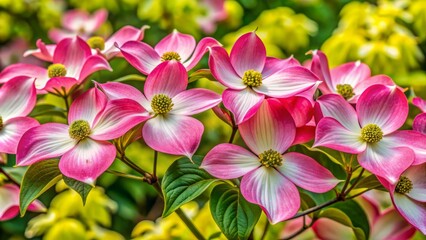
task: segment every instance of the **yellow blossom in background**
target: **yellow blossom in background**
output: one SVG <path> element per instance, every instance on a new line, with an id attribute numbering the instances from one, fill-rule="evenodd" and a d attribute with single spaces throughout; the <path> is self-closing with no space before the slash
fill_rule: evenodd
<path id="1" fill-rule="evenodd" d="M 302 14 L 296 14 L 292 9 L 285 7 L 279 7 L 277 8 L 263 11 L 256 20 L 241 28 L 237 31 L 224 36 L 222 42 L 228 49 L 232 46 L 236 39 L 244 33 L 256 30 L 257 35 L 262 39 L 266 47 L 269 56 L 282 57 L 289 56 L 287 54 L 307 47 L 309 43 L 309 36 L 316 34 L 317 30 L 317 24 L 304 15 Z"/>
<path id="2" fill-rule="evenodd" d="M 412 15 L 413 27 L 417 35 L 423 43 L 426 39 L 426 1 L 422 0 L 413 0 L 408 9 L 410 14 Z"/>

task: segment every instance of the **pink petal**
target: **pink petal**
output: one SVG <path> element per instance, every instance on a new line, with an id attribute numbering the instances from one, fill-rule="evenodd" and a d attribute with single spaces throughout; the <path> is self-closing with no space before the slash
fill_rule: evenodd
<path id="1" fill-rule="evenodd" d="M 147 145 L 155 150 L 166 153 L 176 155 L 183 155 L 191 158 L 199 146 L 204 128 L 201 122 L 191 117 L 186 116 L 169 114 L 169 115 L 165 117 L 161 115 L 147 121 L 143 128 L 143 136 Z"/>
<path id="2" fill-rule="evenodd" d="M 56 123 L 47 123 L 30 129 L 24 133 L 18 145 L 17 151 L 16 162 L 18 166 L 24 166 L 33 164 L 41 160 L 58 157 L 71 149 L 76 145 L 76 141 L 70 138 L 68 131 L 69 127 L 68 125 Z"/>
<path id="3" fill-rule="evenodd" d="M 392 199 L 395 206 L 399 213 L 411 224 L 424 234 L 426 235 L 426 202 L 419 202 L 408 197 L 404 195 L 395 193 Z"/>
<path id="4" fill-rule="evenodd" d="M 328 218 L 321 218 L 316 221 L 312 227 L 313 231 L 314 231 L 316 236 L 320 239 L 333 240 L 352 239 L 356 239 L 356 237 L 352 229 L 340 223 Z"/>
<path id="5" fill-rule="evenodd" d="M 412 101 L 413 105 L 417 106 L 422 112 L 426 112 L 426 101 L 419 97 L 416 97 L 412 99 Z"/>
<path id="6" fill-rule="evenodd" d="M 394 183 L 398 180 L 400 175 L 413 163 L 414 159 L 414 153 L 411 149 L 404 147 L 395 147 L 391 142 L 384 138 L 379 142 L 373 145 L 368 143 L 366 150 L 358 155 L 358 160 L 360 165 L 370 172 L 383 178 L 390 183 Z"/>
<path id="7" fill-rule="evenodd" d="M 76 32 L 81 31 L 81 29 L 87 22 L 89 18 L 89 13 L 83 10 L 77 9 L 73 9 L 75 10 L 70 10 L 64 13 L 63 17 L 62 18 L 62 25 L 65 28 Z"/>
<path id="8" fill-rule="evenodd" d="M 36 43 L 36 47 L 37 45 L 38 49 L 31 50 L 27 50 L 23 55 L 25 57 L 32 55 L 33 56 L 39 59 L 44 61 L 51 62 L 53 61 L 53 57 L 54 51 L 56 47 L 56 44 L 45 45 L 45 43 L 40 39 L 38 39 Z"/>
<path id="9" fill-rule="evenodd" d="M 91 16 L 88 18 L 86 22 L 84 22 L 84 26 L 86 33 L 90 34 L 91 33 L 95 32 L 107 19 L 108 15 L 108 11 L 105 9 L 99 9 Z"/>
<path id="10" fill-rule="evenodd" d="M 165 53 L 168 52 L 176 52 L 180 55 L 182 63 L 183 62 L 185 62 L 191 55 L 193 53 L 196 46 L 196 42 L 193 36 L 187 34 L 183 34 L 179 32 L 175 29 L 172 33 L 168 35 L 159 42 L 154 48 L 157 53 L 161 56 Z"/>
<path id="11" fill-rule="evenodd" d="M 316 147 L 321 146 L 344 152 L 353 154 L 357 154 L 363 152 L 366 148 L 367 144 L 361 140 L 361 131 L 360 127 L 356 132 L 349 130 L 336 120 L 330 117 L 326 117 L 321 119 L 317 126 L 316 131 L 315 141 L 313 146 Z"/>
<path id="12" fill-rule="evenodd" d="M 370 239 L 382 239 L 391 240 L 410 239 L 415 233 L 416 229 L 408 223 L 400 216 L 396 210 L 392 209 L 385 213 L 380 216 L 374 223 L 370 231 Z"/>
<path id="13" fill-rule="evenodd" d="M 245 34 L 238 38 L 233 47 L 230 54 L 230 60 L 232 65 L 240 77 L 244 75 L 245 71 L 250 70 L 254 70 L 258 72 L 262 72 L 265 64 L 266 58 L 266 50 L 264 45 L 261 39 L 257 36 L 255 32 L 250 32 Z"/>
<path id="14" fill-rule="evenodd" d="M 16 63 L 18 64 L 13 64 L 5 68 L 0 74 L 0 85 L 1 83 L 5 83 L 7 82 L 13 78 L 20 76 L 25 76 L 40 79 L 46 79 L 47 81 L 48 77 L 47 70 L 44 68 L 39 66 L 23 63 Z"/>
<path id="15" fill-rule="evenodd" d="M 322 117 L 330 117 L 335 119 L 344 126 L 344 127 L 353 132 L 360 132 L 360 128 L 357 118 L 358 120 L 357 114 L 353 107 L 341 96 L 336 94 L 328 94 L 322 96 L 318 99 L 315 108 L 316 112 L 316 118 L 318 115 L 322 115 Z M 318 121 L 321 119 L 316 119 Z"/>
<path id="16" fill-rule="evenodd" d="M 421 113 L 414 118 L 412 128 L 413 126 L 413 130 L 414 130 L 421 133 L 426 134 L 426 113 Z"/>
<path id="17" fill-rule="evenodd" d="M 114 160 L 116 156 L 116 150 L 114 145 L 105 141 L 96 141 L 89 138 L 79 142 L 77 145 L 62 156 L 59 162 L 59 170 L 66 176 L 87 183 L 93 183 L 101 174 L 107 170 Z"/>
<path id="18" fill-rule="evenodd" d="M 250 172 L 243 177 L 240 186 L 242 194 L 247 201 L 260 205 L 263 210 L 272 224 L 278 223 L 295 215 L 300 207 L 300 197 L 296 186 L 290 181 L 273 168 L 260 167 L 260 168 Z"/>
<path id="19" fill-rule="evenodd" d="M 172 111 L 169 113 L 187 115 L 192 115 L 200 113 L 209 109 L 217 105 L 221 102 L 221 96 L 214 92 L 206 89 L 191 89 L 189 90 L 183 91 L 178 94 L 174 97 L 173 97 L 172 101 L 174 105 Z"/>
<path id="20" fill-rule="evenodd" d="M 262 78 L 266 78 L 275 73 L 284 69 L 296 66 L 301 66 L 299 62 L 292 56 L 286 59 L 279 59 L 271 57 L 267 57 L 266 59 L 264 68 L 262 72 Z"/>
<path id="21" fill-rule="evenodd" d="M 206 37 L 202 39 L 201 39 L 197 46 L 196 47 L 194 52 L 190 59 L 189 59 L 183 63 L 187 71 L 191 70 L 201 59 L 206 52 L 207 52 L 209 47 L 220 46 L 222 45 L 215 39 L 210 37 Z"/>
<path id="22" fill-rule="evenodd" d="M 357 112 L 359 117 L 359 121 L 362 127 L 368 124 L 377 124 L 382 130 L 384 134 L 392 133 L 403 125 L 407 118 L 408 112 L 408 103 L 407 99 L 402 91 L 395 87 L 389 87 L 382 85 L 375 85 L 368 88 L 360 97 L 357 103 Z"/>
<path id="23" fill-rule="evenodd" d="M 300 127 L 296 128 L 296 135 L 294 140 L 292 144 L 293 145 L 301 144 L 309 142 L 315 138 L 315 133 L 316 127 L 314 126 L 302 126 L 304 127 Z"/>
<path id="24" fill-rule="evenodd" d="M 365 81 L 360 81 L 353 89 L 355 96 L 348 102 L 355 103 L 356 103 L 360 95 L 369 87 L 377 84 L 389 86 L 395 86 L 395 84 L 392 79 L 388 76 L 384 75 L 376 75 L 378 76 L 373 76 L 364 80 Z"/>
<path id="25" fill-rule="evenodd" d="M 231 179 L 238 178 L 261 166 L 258 157 L 249 151 L 239 146 L 232 144 L 224 143 L 226 144 L 220 144 L 216 146 L 211 150 L 207 154 L 202 162 L 201 167 L 211 174 L 213 176 L 217 178 L 224 179 Z"/>
<path id="26" fill-rule="evenodd" d="M 114 45 L 115 44 L 119 47 L 120 47 L 124 44 L 129 41 L 140 41 L 143 39 L 144 35 L 144 31 L 150 27 L 146 26 L 143 26 L 143 27 L 139 29 L 132 26 L 125 26 L 115 32 L 112 36 L 105 41 L 105 50 L 102 51 L 104 55 L 105 55 L 107 59 L 110 59 L 116 55 L 121 52 L 120 51 L 118 47 L 117 49 Z"/>
<path id="27" fill-rule="evenodd" d="M 248 119 L 255 114 L 257 110 L 260 106 L 264 98 L 264 95 L 259 94 L 255 92 L 249 88 L 242 90 L 235 90 L 227 89 L 223 92 L 222 97 L 223 102 L 224 106 L 232 112 L 234 116 L 235 122 L 238 125 Z"/>
<path id="28" fill-rule="evenodd" d="M 296 127 L 300 127 L 304 126 L 312 119 L 314 110 L 310 101 L 304 97 L 295 96 L 293 97 L 281 99 L 280 100 L 283 105 L 291 115 L 296 125 Z"/>
<path id="29" fill-rule="evenodd" d="M 73 38 L 69 38 L 62 40 L 58 43 L 54 53 L 53 60 L 54 63 L 58 63 L 63 64 L 66 68 L 67 72 L 66 76 L 71 77 L 78 78 L 85 62 L 88 57 L 91 56 L 91 52 L 90 48 L 86 42 L 77 36 Z"/>
<path id="30" fill-rule="evenodd" d="M 145 82 L 144 88 L 144 92 L 146 97 L 150 101 L 154 95 L 159 94 L 164 94 L 171 98 L 175 96 L 179 93 L 185 90 L 188 84 L 188 76 L 186 70 L 183 65 L 176 61 L 172 60 L 170 61 L 166 61 L 162 63 L 151 72 L 148 76 Z"/>
<path id="31" fill-rule="evenodd" d="M 98 85 L 104 93 L 105 93 L 109 100 L 120 99 L 130 99 L 140 103 L 144 101 L 148 101 L 146 99 L 140 91 L 134 87 L 130 85 L 117 82 L 109 82 L 102 84 L 98 84 Z"/>
<path id="32" fill-rule="evenodd" d="M 283 155 L 283 164 L 276 169 L 280 172 L 288 179 L 298 186 L 302 188 L 312 192 L 321 193 L 326 192 L 334 188 L 340 181 L 334 177 L 332 173 L 313 159 L 312 158 L 297 152 L 291 152 Z"/>
<path id="33" fill-rule="evenodd" d="M 344 64 L 341 65 L 331 70 L 331 77 L 332 89 L 335 91 L 337 85 L 340 84 L 348 84 L 354 87 L 360 82 L 363 81 L 371 76 L 371 72 L 368 66 L 368 65 L 365 64 L 358 61 L 359 62 L 352 62 Z"/>
<path id="34" fill-rule="evenodd" d="M 109 140 L 117 138 L 125 134 L 129 130 L 138 124 L 146 120 L 150 117 L 143 107 L 138 103 L 132 100 L 128 99 L 119 99 L 115 100 L 111 100 L 107 105 L 101 115 L 97 117 L 95 126 L 93 128 L 91 138 L 98 140 Z"/>
<path id="35" fill-rule="evenodd" d="M 91 127 L 94 127 L 96 117 L 103 111 L 107 104 L 107 99 L 104 93 L 96 88 L 92 88 L 87 91 L 81 95 L 71 104 L 69 113 L 68 117 L 68 121 L 71 125 L 75 120 L 87 120 Z"/>
<path id="36" fill-rule="evenodd" d="M 0 90 L 0 115 L 4 122 L 11 118 L 28 115 L 32 110 L 36 103 L 36 90 L 34 86 L 34 78 L 22 76 L 20 76 L 12 79 L 8 82 L 3 85 Z"/>
<path id="37" fill-rule="evenodd" d="M 122 45 L 119 49 L 120 49 L 122 54 L 127 61 L 134 67 L 143 74 L 147 75 L 157 66 L 161 63 L 161 58 L 153 48 L 147 44 L 142 42 L 136 41 L 128 41 Z"/>
<path id="38" fill-rule="evenodd" d="M 419 165 L 414 165 L 407 169 L 403 174 L 403 176 L 405 176 L 412 181 L 413 186 L 412 190 L 408 193 L 406 194 L 410 197 L 415 200 L 423 202 L 426 202 L 426 164 L 423 164 Z"/>
<path id="39" fill-rule="evenodd" d="M 5 184 L 1 186 L 0 187 L 0 197 L 1 201 L 0 208 L 0 221 L 4 221 L 9 220 L 17 216 L 19 212 L 19 187 L 13 184 Z"/>
<path id="40" fill-rule="evenodd" d="M 73 38 L 77 36 L 77 33 L 73 32 L 68 31 L 70 30 L 65 30 L 53 28 L 48 31 L 49 40 L 50 38 L 53 42 L 58 43 L 63 40 L 67 38 Z M 81 36 L 84 37 L 86 36 Z"/>
<path id="41" fill-rule="evenodd" d="M 290 146 L 294 139 L 296 131 L 293 119 L 287 111 L 280 103 L 280 102 L 274 99 L 265 99 L 263 102 L 257 112 L 250 119 L 239 125 L 240 134 L 249 148 L 256 154 L 260 154 L 271 149 L 283 153 Z"/>
<path id="42" fill-rule="evenodd" d="M 104 70 L 112 71 L 112 69 L 109 64 L 107 60 L 106 61 L 103 57 L 96 55 L 94 55 L 87 58 L 82 67 L 78 80 L 80 83 L 84 81 L 88 76 L 97 71 Z"/>
<path id="43" fill-rule="evenodd" d="M 271 97 L 276 97 L 281 98 L 290 97 L 307 90 L 313 87 L 317 83 L 318 79 L 314 74 L 304 67 L 297 66 L 295 67 L 291 67 L 277 72 L 262 80 L 262 84 L 258 87 L 253 87 L 254 91 L 264 94 Z"/>
<path id="44" fill-rule="evenodd" d="M 2 123 L 4 124 L 3 128 L 0 132 L 0 152 L 4 153 L 15 154 L 17 149 L 18 143 L 23 134 L 30 128 L 38 126 L 40 124 L 36 120 L 28 117 L 16 117 Z"/>
<path id="45" fill-rule="evenodd" d="M 318 50 L 314 50 L 313 52 L 312 50 L 312 60 L 310 68 L 313 73 L 317 75 L 319 79 L 323 81 L 323 84 L 320 86 L 321 90 L 324 94 L 331 93 L 333 88 L 328 62 L 328 60 L 326 56 L 322 51 Z"/>
<path id="46" fill-rule="evenodd" d="M 413 150 L 415 155 L 415 159 L 413 163 L 413 164 L 417 165 L 426 162 L 426 135 L 423 134 L 415 131 L 408 130 L 404 130 L 402 131 L 396 131 L 393 133 L 386 136 L 386 137 L 390 143 L 391 142 L 393 146 L 396 146 L 407 147 Z"/>
<path id="47" fill-rule="evenodd" d="M 57 78 L 52 78 L 48 80 L 43 90 L 47 90 L 45 91 L 56 94 L 62 96 L 68 96 L 73 88 L 79 84 L 77 80 L 75 78 L 65 77 L 55 77 Z"/>
<path id="48" fill-rule="evenodd" d="M 225 86 L 232 89 L 236 89 L 241 90 L 246 88 L 242 81 L 242 79 L 236 72 L 230 61 L 230 59 L 225 49 L 221 47 L 213 47 L 208 49 L 210 49 L 209 66 L 211 70 L 213 76 L 221 83 Z"/>

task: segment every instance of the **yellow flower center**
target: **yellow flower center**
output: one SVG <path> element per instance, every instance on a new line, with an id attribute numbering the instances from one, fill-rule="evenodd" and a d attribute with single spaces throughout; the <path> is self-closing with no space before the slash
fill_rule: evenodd
<path id="1" fill-rule="evenodd" d="M 337 92 L 345 99 L 347 100 L 353 97 L 355 94 L 353 90 L 353 87 L 349 84 L 339 84 L 335 87 L 337 88 Z"/>
<path id="2" fill-rule="evenodd" d="M 57 63 L 55 64 L 51 64 L 48 68 L 48 74 L 49 78 L 58 77 L 62 77 L 66 76 L 67 71 L 64 65 L 62 64 Z"/>
<path id="3" fill-rule="evenodd" d="M 281 166 L 283 161 L 282 156 L 279 152 L 275 151 L 276 150 L 269 149 L 269 150 L 262 152 L 264 153 L 259 154 L 259 161 L 263 166 L 268 167 L 272 167 Z"/>
<path id="4" fill-rule="evenodd" d="M 261 73 L 254 70 L 247 70 L 244 74 L 242 80 L 245 85 L 249 87 L 257 87 L 262 85 L 262 75 Z"/>
<path id="5" fill-rule="evenodd" d="M 99 36 L 95 36 L 90 38 L 87 40 L 88 45 L 93 49 L 95 49 L 104 50 L 105 46 L 105 42 L 104 38 L 103 38 Z"/>
<path id="6" fill-rule="evenodd" d="M 3 130 L 4 126 L 3 124 L 3 120 L 1 116 L 0 117 L 0 131 Z"/>
<path id="7" fill-rule="evenodd" d="M 404 176 L 401 176 L 396 186 L 395 191 L 396 192 L 401 194 L 405 194 L 410 192 L 413 188 L 413 184 L 411 180 Z"/>
<path id="8" fill-rule="evenodd" d="M 380 141 L 383 137 L 383 133 L 379 126 L 375 124 L 368 124 L 362 128 L 361 131 L 361 137 L 365 142 L 370 143 L 376 143 Z"/>
<path id="9" fill-rule="evenodd" d="M 181 61 L 181 59 L 180 55 L 176 52 L 166 52 L 162 55 L 161 60 L 163 61 L 167 61 L 172 60 Z"/>
<path id="10" fill-rule="evenodd" d="M 69 136 L 74 139 L 79 141 L 83 140 L 88 137 L 91 133 L 91 131 L 90 126 L 88 122 L 84 120 L 77 120 L 73 122 L 69 128 Z"/>
<path id="11" fill-rule="evenodd" d="M 156 115 L 161 114 L 165 114 L 171 111 L 174 105 L 171 98 L 164 94 L 158 94 L 154 96 L 151 101 L 151 107 Z"/>

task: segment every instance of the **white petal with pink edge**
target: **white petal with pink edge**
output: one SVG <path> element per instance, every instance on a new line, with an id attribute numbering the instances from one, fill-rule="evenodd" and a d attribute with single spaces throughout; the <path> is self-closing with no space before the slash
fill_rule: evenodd
<path id="1" fill-rule="evenodd" d="M 94 55 L 87 58 L 82 67 L 80 72 L 78 74 L 78 80 L 80 84 L 82 82 L 93 73 L 97 71 L 104 70 L 112 71 L 112 69 L 109 64 L 107 60 L 106 61 L 103 57 L 96 55 Z"/>
<path id="2" fill-rule="evenodd" d="M 301 66 L 299 62 L 292 56 L 286 59 L 279 59 L 271 57 L 267 57 L 265 63 L 265 65 L 262 71 L 262 78 L 266 78 L 275 73 L 287 68 L 297 66 Z"/>
<path id="3" fill-rule="evenodd" d="M 426 202 L 419 202 L 408 197 L 402 194 L 395 193 L 392 198 L 394 204 L 399 213 L 410 223 L 420 231 L 426 235 Z"/>
<path id="4" fill-rule="evenodd" d="M 341 65 L 333 69 L 330 71 L 332 87 L 335 91 L 338 84 L 348 84 L 354 87 L 360 82 L 370 77 L 371 76 L 371 72 L 369 68 L 369 67 L 365 64 L 358 61 L 356 62 L 352 62 L 344 64 Z"/>
<path id="5" fill-rule="evenodd" d="M 5 221 L 13 218 L 17 216 L 19 212 L 19 191 L 20 191 L 18 186 L 11 184 L 6 184 L 2 186 L 0 186 L 0 197 L 1 201 L 0 208 L 0 221 Z"/>
<path id="6" fill-rule="evenodd" d="M 264 94 L 259 94 L 255 92 L 249 88 L 242 90 L 235 90 L 227 89 L 223 92 L 222 97 L 223 102 L 224 106 L 232 112 L 234 116 L 235 122 L 238 125 L 248 119 L 255 114 L 257 110 L 260 106 L 264 98 Z"/>
<path id="7" fill-rule="evenodd" d="M 187 34 L 183 34 L 179 32 L 175 29 L 172 33 L 168 35 L 159 42 L 154 48 L 157 53 L 161 56 L 165 53 L 168 52 L 174 52 L 178 53 L 180 57 L 182 62 L 184 62 L 190 57 L 194 50 L 196 45 L 196 42 L 193 36 Z"/>
<path id="8" fill-rule="evenodd" d="M 421 113 L 414 118 L 412 128 L 413 126 L 413 130 L 421 133 L 426 135 L 426 113 Z"/>
<path id="9" fill-rule="evenodd" d="M 16 117 L 9 120 L 3 123 L 3 128 L 0 132 L 0 152 L 4 153 L 15 154 L 17 149 L 18 143 L 23 134 L 30 128 L 38 126 L 39 124 L 35 119 L 27 117 Z"/>
<path id="10" fill-rule="evenodd" d="M 228 54 L 224 48 L 217 46 L 219 47 L 213 47 L 209 48 L 210 50 L 209 62 L 209 66 L 213 76 L 221 83 L 225 86 L 233 89 L 237 89 L 241 90 L 247 87 L 243 84 L 242 77 L 237 74 L 235 70 L 230 61 Z"/>
<path id="11" fill-rule="evenodd" d="M 84 140 L 80 141 L 77 145 L 62 156 L 59 162 L 59 169 L 65 176 L 87 183 L 92 184 L 103 172 L 107 170 L 114 160 L 116 156 L 116 150 L 114 145 L 105 141 L 97 141 L 87 138 Z"/>
<path id="12" fill-rule="evenodd" d="M 232 48 L 230 55 L 230 61 L 237 73 L 242 77 L 247 70 L 254 70 L 261 73 L 264 67 L 266 59 L 266 49 L 261 39 L 257 36 L 255 32 L 250 32 L 243 35 L 237 39 Z"/>
<path id="13" fill-rule="evenodd" d="M 89 46 L 84 40 L 77 36 L 78 37 L 68 38 L 62 40 L 58 43 L 54 53 L 53 59 L 53 63 L 59 63 L 64 65 L 66 69 L 67 73 L 66 77 L 71 77 L 78 78 L 80 74 L 81 69 L 82 69 L 86 59 L 91 55 L 91 51 Z"/>
<path id="14" fill-rule="evenodd" d="M 204 127 L 201 122 L 191 117 L 186 116 L 170 114 L 166 116 L 159 115 L 154 118 L 148 120 L 143 127 L 143 137 L 147 145 L 155 150 L 166 153 L 176 155 L 183 155 L 191 158 L 197 149 L 200 143 L 202 134 L 204 130 Z"/>
<path id="15" fill-rule="evenodd" d="M 190 59 L 189 59 L 183 63 L 183 64 L 187 70 L 188 71 L 192 69 L 201 59 L 206 52 L 207 52 L 209 47 L 220 46 L 222 45 L 215 39 L 210 37 L 206 37 L 202 39 L 201 39 L 197 46 L 196 47 L 194 52 Z"/>
<path id="16" fill-rule="evenodd" d="M 28 115 L 32 110 L 36 103 L 36 90 L 34 84 L 34 78 L 21 76 L 12 79 L 12 80 L 4 84 L 0 89 L 0 115 L 2 118 L 3 122 L 15 117 L 24 116 Z"/>
<path id="17" fill-rule="evenodd" d="M 262 165 L 259 161 L 258 157 L 249 151 L 239 146 L 232 144 L 224 143 L 226 144 L 220 144 L 216 146 L 211 150 L 207 154 L 203 160 L 201 167 L 211 174 L 213 176 L 222 179 L 232 179 L 240 177 L 260 167 Z"/>
<path id="18" fill-rule="evenodd" d="M 106 57 L 108 59 L 112 58 L 120 52 L 120 50 L 114 46 L 115 44 L 119 47 L 120 47 L 124 44 L 129 41 L 139 41 L 143 39 L 144 35 L 144 31 L 150 27 L 145 25 L 139 29 L 132 26 L 125 26 L 116 31 L 114 34 L 105 41 L 105 47 L 103 51 L 102 52 Z"/>
<path id="19" fill-rule="evenodd" d="M 415 161 L 412 163 L 416 165 L 418 164 L 425 163 L 426 161 L 426 135 L 415 131 L 407 130 L 398 130 L 393 133 L 386 136 L 386 138 L 390 141 L 388 142 L 392 142 L 393 146 L 400 146 L 407 147 L 413 150 L 415 155 Z"/>
<path id="20" fill-rule="evenodd" d="M 71 124 L 75 121 L 80 120 L 85 120 L 89 123 L 92 128 L 94 127 L 96 117 L 102 112 L 107 104 L 107 99 L 104 93 L 102 93 L 98 88 L 92 88 L 87 91 L 81 95 L 76 99 L 74 101 L 71 105 L 68 117 L 69 124 Z"/>
<path id="21" fill-rule="evenodd" d="M 334 188 L 341 180 L 336 179 L 333 175 L 329 170 L 322 166 L 312 158 L 297 152 L 291 152 L 283 155 L 283 164 L 276 169 L 281 173 L 288 179 L 298 186 L 302 188 L 312 192 L 321 193 L 326 192 Z"/>
<path id="22" fill-rule="evenodd" d="M 240 186 L 242 194 L 247 201 L 260 205 L 263 210 L 272 224 L 278 223 L 295 215 L 300 207 L 300 198 L 299 193 L 295 185 L 290 181 L 284 177 L 277 171 L 273 168 L 260 167 L 260 168 L 250 172 L 243 177 Z"/>
<path id="23" fill-rule="evenodd" d="M 412 166 L 403 173 L 403 176 L 407 177 L 412 183 L 413 184 L 413 188 L 407 193 L 408 196 L 418 201 L 422 202 L 426 202 L 426 163 L 424 164 L 418 165 L 414 165 Z"/>
<path id="24" fill-rule="evenodd" d="M 24 133 L 19 142 L 17 150 L 16 162 L 18 166 L 24 166 L 33 164 L 41 160 L 58 157 L 71 149 L 76 145 L 77 141 L 70 138 L 68 130 L 69 130 L 69 126 L 64 124 L 54 123 L 47 123 L 30 129 Z"/>
<path id="25" fill-rule="evenodd" d="M 251 118 L 239 125 L 240 134 L 246 144 L 254 153 L 259 154 L 271 149 L 280 153 L 280 154 L 287 150 L 288 148 L 294 140 L 296 129 L 294 122 L 291 116 L 280 102 L 274 99 L 265 99 L 258 110 Z"/>
<path id="26" fill-rule="evenodd" d="M 320 80 L 324 81 L 324 83 L 320 87 L 324 94 L 326 94 L 332 92 L 332 87 L 333 89 L 328 62 L 328 60 L 326 56 L 322 51 L 318 50 L 314 50 L 313 52 L 312 50 L 312 60 L 310 68 L 311 71 L 318 76 Z"/>
<path id="27" fill-rule="evenodd" d="M 13 64 L 8 66 L 1 71 L 0 76 L 0 83 L 4 83 L 7 82 L 13 78 L 20 76 L 25 76 L 39 79 L 43 79 L 45 82 L 48 78 L 47 69 L 46 69 L 42 67 L 30 64 L 22 63 L 16 63 L 18 64 Z"/>
<path id="28" fill-rule="evenodd" d="M 130 99 L 140 103 L 143 101 L 147 101 L 143 95 L 139 90 L 134 87 L 130 85 L 117 82 L 106 82 L 108 83 L 101 84 L 97 84 L 106 95 L 107 96 L 109 100 L 120 99 Z"/>
<path id="29" fill-rule="evenodd" d="M 426 112 L 426 100 L 423 100 L 423 99 L 419 97 L 416 97 L 412 99 L 412 101 L 413 105 L 417 106 L 422 112 Z"/>
<path id="30" fill-rule="evenodd" d="M 128 41 L 119 48 L 122 54 L 127 61 L 140 72 L 147 75 L 157 66 L 161 63 L 161 58 L 158 54 L 152 47 L 145 43 L 136 41 Z"/>
<path id="31" fill-rule="evenodd" d="M 174 114 L 189 115 L 197 114 L 207 110 L 217 105 L 221 102 L 221 96 L 214 92 L 206 89 L 192 89 L 183 91 L 178 94 L 172 98 L 173 105 L 174 103 L 173 109 L 169 112 Z"/>
<path id="32" fill-rule="evenodd" d="M 410 239 L 415 233 L 415 228 L 405 221 L 403 217 L 394 209 L 390 209 L 379 216 L 372 226 L 370 234 L 370 239 L 395 240 L 406 239 Z"/>

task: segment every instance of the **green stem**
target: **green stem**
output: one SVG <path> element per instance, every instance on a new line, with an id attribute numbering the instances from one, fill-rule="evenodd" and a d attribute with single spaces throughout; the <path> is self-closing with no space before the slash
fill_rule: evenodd
<path id="1" fill-rule="evenodd" d="M 359 174 L 355 180 L 347 190 L 345 194 L 346 195 L 357 185 L 361 178 L 365 170 L 366 169 L 362 168 Z"/>
<path id="2" fill-rule="evenodd" d="M 359 193 L 352 196 L 346 198 L 347 200 L 355 198 L 365 193 L 366 192 L 370 191 L 371 190 L 373 189 L 367 189 Z"/>
<path id="3" fill-rule="evenodd" d="M 124 155 L 123 154 L 121 158 L 119 158 L 119 159 L 128 166 L 137 172 L 144 176 L 149 176 L 152 174 L 150 174 L 146 171 L 141 168 L 134 163 Z"/>
<path id="4" fill-rule="evenodd" d="M 238 130 L 238 127 L 232 127 L 232 132 L 229 140 L 228 143 L 233 143 L 235 136 Z"/>
<path id="5" fill-rule="evenodd" d="M 349 167 L 346 172 L 347 172 L 347 177 L 343 187 L 341 191 L 341 192 L 340 196 L 341 195 L 345 194 L 346 189 L 348 186 L 350 182 L 350 180 L 352 176 L 352 171 Z"/>
<path id="6" fill-rule="evenodd" d="M 64 96 L 61 98 L 63 98 L 65 105 L 67 114 L 69 111 L 69 107 L 68 96 Z"/>
<path id="7" fill-rule="evenodd" d="M 129 74 L 131 75 L 127 75 L 114 80 L 114 82 L 121 82 L 133 80 L 144 81 L 146 80 L 146 77 L 141 76 L 136 74 Z"/>
<path id="8" fill-rule="evenodd" d="M 147 178 L 143 177 L 136 176 L 134 175 L 128 174 L 113 170 L 107 170 L 106 172 L 117 176 L 131 179 L 140 180 L 146 182 L 147 182 Z"/>
<path id="9" fill-rule="evenodd" d="M 191 231 L 196 238 L 200 240 L 205 240 L 205 239 L 201 233 L 198 230 L 192 222 L 180 208 L 178 208 L 175 212 L 181 219 Z"/>
<path id="10" fill-rule="evenodd" d="M 260 240 L 264 240 L 267 234 L 268 229 L 270 225 L 269 220 L 265 220 L 267 221 L 264 227 L 264 229 L 261 237 Z"/>
<path id="11" fill-rule="evenodd" d="M 290 240 L 294 238 L 304 232 L 304 231 L 312 226 L 316 220 L 317 219 L 313 219 L 311 223 L 308 225 L 306 225 L 304 224 L 301 229 L 300 229 L 296 232 L 287 237 L 282 239 L 283 240 Z"/>
<path id="12" fill-rule="evenodd" d="M 153 171 L 153 176 L 156 180 L 157 178 L 157 163 L 158 155 L 158 151 L 155 151 L 154 149 L 154 156 Z"/>
<path id="13" fill-rule="evenodd" d="M 339 197 L 319 205 L 308 209 L 304 211 L 300 212 L 294 216 L 286 220 L 290 220 L 295 219 L 299 217 L 307 215 L 314 212 L 331 205 L 337 202 L 342 201 L 344 200 Z"/>

